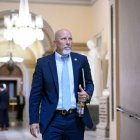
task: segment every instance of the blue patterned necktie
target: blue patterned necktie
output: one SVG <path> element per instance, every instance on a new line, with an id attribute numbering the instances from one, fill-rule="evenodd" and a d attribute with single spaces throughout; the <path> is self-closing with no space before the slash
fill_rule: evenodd
<path id="1" fill-rule="evenodd" d="M 69 110 L 71 106 L 71 102 L 70 87 L 69 75 L 67 63 L 68 61 L 68 57 L 62 57 L 63 64 L 62 71 L 62 98 L 63 108 L 67 110 Z"/>

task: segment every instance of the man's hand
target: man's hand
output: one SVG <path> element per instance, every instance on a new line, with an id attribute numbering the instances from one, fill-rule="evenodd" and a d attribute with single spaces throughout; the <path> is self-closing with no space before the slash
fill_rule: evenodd
<path id="1" fill-rule="evenodd" d="M 37 123 L 33 124 L 31 124 L 30 127 L 30 132 L 33 136 L 37 138 L 39 133 L 39 124 Z"/>
<path id="2" fill-rule="evenodd" d="M 78 100 L 82 102 L 86 102 L 89 98 L 89 96 L 85 90 L 83 89 L 81 85 L 79 85 L 80 92 L 78 92 Z"/>

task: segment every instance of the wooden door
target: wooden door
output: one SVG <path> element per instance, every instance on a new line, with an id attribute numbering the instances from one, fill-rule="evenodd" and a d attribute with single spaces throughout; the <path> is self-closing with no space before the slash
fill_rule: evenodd
<path id="1" fill-rule="evenodd" d="M 129 112 L 135 115 L 136 114 L 140 115 L 140 0 L 117 0 L 118 4 L 116 8 L 118 9 L 118 18 L 116 22 L 118 25 L 118 30 L 116 31 L 118 35 L 117 43 L 119 51 L 119 76 L 119 102 L 119 106 L 127 110 L 128 112 L 126 113 L 116 112 L 120 115 L 118 129 L 119 136 L 117 140 L 139 140 L 140 138 L 140 120 L 136 119 L 132 116 L 127 114 Z"/>

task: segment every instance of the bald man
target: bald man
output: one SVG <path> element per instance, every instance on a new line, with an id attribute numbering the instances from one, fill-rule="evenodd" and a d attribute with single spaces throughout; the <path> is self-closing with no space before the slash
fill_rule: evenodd
<path id="1" fill-rule="evenodd" d="M 77 53 L 71 52 L 72 42 L 72 36 L 71 32 L 67 29 L 61 29 L 57 31 L 56 30 L 54 43 L 57 50 L 52 54 L 48 56 L 43 57 L 37 60 L 37 62 L 33 76 L 32 86 L 30 95 L 29 104 L 30 127 L 30 131 L 33 136 L 37 137 L 39 132 L 41 132 L 43 140 L 83 140 L 84 136 L 85 126 L 92 128 L 93 126 L 86 104 L 90 102 L 94 88 L 93 82 L 91 77 L 91 73 L 87 57 Z M 80 118 L 77 112 L 77 106 L 78 100 L 85 104 L 84 107 L 84 114 Z M 65 70 L 63 58 L 66 58 L 65 63 L 67 66 L 67 76 L 70 80 L 63 80 L 62 76 Z M 62 97 L 67 96 L 64 98 Z M 63 89 L 66 88 L 66 90 Z M 84 73 L 84 78 L 83 76 Z"/>

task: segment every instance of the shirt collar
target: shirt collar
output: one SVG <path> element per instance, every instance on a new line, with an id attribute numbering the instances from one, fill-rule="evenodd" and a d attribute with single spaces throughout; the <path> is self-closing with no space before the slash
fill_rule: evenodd
<path id="1" fill-rule="evenodd" d="M 65 57 L 61 55 L 57 52 L 55 52 L 55 59 L 58 60 L 62 61 L 62 57 Z M 70 55 L 69 53 L 68 57 L 68 59 Z"/>

